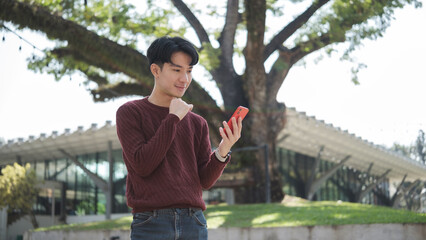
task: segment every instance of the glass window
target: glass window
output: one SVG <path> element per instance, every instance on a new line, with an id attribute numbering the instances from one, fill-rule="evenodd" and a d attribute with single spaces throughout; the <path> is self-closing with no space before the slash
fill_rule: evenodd
<path id="1" fill-rule="evenodd" d="M 105 194 L 101 191 L 98 191 L 97 194 L 96 212 L 97 215 L 102 215 L 106 213 L 106 198 Z"/>
<path id="2" fill-rule="evenodd" d="M 97 175 L 103 179 L 103 180 L 108 181 L 109 175 L 109 164 L 108 159 L 107 152 L 102 152 L 97 155 L 97 160 L 96 171 Z"/>
<path id="3" fill-rule="evenodd" d="M 56 161 L 54 160 L 46 160 L 45 163 L 46 166 L 45 171 L 45 179 L 48 180 L 55 180 L 56 178 L 56 174 L 55 176 L 56 170 Z"/>
<path id="4" fill-rule="evenodd" d="M 119 150 L 114 150 L 112 154 L 113 156 L 114 167 L 113 172 L 113 181 L 115 182 L 120 180 L 126 177 L 127 175 L 127 170 L 122 157 L 122 153 L 121 149 Z"/>
<path id="5" fill-rule="evenodd" d="M 93 154 L 87 154 L 82 156 L 82 162 L 85 167 L 91 172 L 96 174 L 97 172 L 97 154 L 95 153 L 91 153 Z"/>
<path id="6" fill-rule="evenodd" d="M 80 167 L 76 167 L 76 194 L 74 203 L 76 208 L 76 215 L 88 215 L 95 214 L 96 207 L 95 196 L 95 185 L 88 175 Z M 96 159 L 94 159 L 94 154 L 78 156 L 78 160 L 91 171 L 94 170 L 96 171 Z"/>
<path id="7" fill-rule="evenodd" d="M 55 176 L 56 174 L 56 180 L 59 181 L 66 182 L 67 180 L 67 167 L 68 169 L 67 160 L 65 159 L 60 159 L 56 161 L 56 171 Z"/>
<path id="8" fill-rule="evenodd" d="M 113 154 L 114 165 L 113 174 L 113 206 L 112 213 L 118 213 L 129 212 L 130 208 L 127 206 L 125 193 L 126 191 L 126 182 L 127 170 L 122 158 L 122 153 L 121 149 L 117 150 L 114 150 L 112 154 Z"/>
<path id="9" fill-rule="evenodd" d="M 36 175 L 39 180 L 44 180 L 45 165 L 44 161 L 39 161 L 38 163 L 37 161 L 36 168 Z"/>

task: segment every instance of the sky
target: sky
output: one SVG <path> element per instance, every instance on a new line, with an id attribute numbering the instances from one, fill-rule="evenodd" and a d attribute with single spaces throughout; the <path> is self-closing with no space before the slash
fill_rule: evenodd
<path id="1" fill-rule="evenodd" d="M 375 144 L 391 147 L 394 142 L 408 146 L 413 143 L 420 129 L 426 130 L 426 64 L 426 29 L 422 24 L 426 22 L 426 8 L 417 9 L 408 5 L 404 9 L 396 11 L 395 18 L 383 36 L 375 41 L 364 41 L 364 46 L 354 52 L 357 61 L 366 64 L 367 68 L 361 70 L 358 74 L 360 85 L 354 85 L 351 81 L 351 63 L 339 61 L 339 53 L 315 63 L 318 54 L 314 54 L 305 59 L 305 63 L 293 67 L 280 90 L 277 99 L 288 106 L 354 134 Z M 0 140 L 5 141 L 20 138 L 27 139 L 31 135 L 37 137 L 43 133 L 49 136 L 54 130 L 61 134 L 67 128 L 74 132 L 80 125 L 87 129 L 93 122 L 101 126 L 108 120 L 115 122 L 115 112 L 120 105 L 136 97 L 121 98 L 107 103 L 94 103 L 92 97 L 84 84 L 81 76 L 75 75 L 57 82 L 50 75 L 37 73 L 27 69 L 27 58 L 39 51 L 9 32 L 0 31 L 0 38 L 5 38 L 0 44 Z M 43 35 L 26 30 L 17 32 L 39 49 L 50 45 Z M 205 79 L 203 71 L 195 69 L 193 74 L 194 79 Z"/>

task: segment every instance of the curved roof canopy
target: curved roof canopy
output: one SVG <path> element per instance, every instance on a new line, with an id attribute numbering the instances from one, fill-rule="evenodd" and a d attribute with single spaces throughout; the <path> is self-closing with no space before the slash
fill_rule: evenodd
<path id="1" fill-rule="evenodd" d="M 62 149 L 74 156 L 79 155 L 107 151 L 109 142 L 112 142 L 112 149 L 120 149 L 121 146 L 116 134 L 116 129 L 109 120 L 105 125 L 98 129 L 95 123 L 88 130 L 83 130 L 83 127 L 79 127 L 76 131 L 72 132 L 67 128 L 64 133 L 59 136 L 55 130 L 49 137 L 42 133 L 38 138 L 31 137 L 27 140 L 19 139 L 17 142 L 11 141 L 0 147 L 0 164 L 6 164 L 20 160 L 24 162 L 29 162 L 50 159 L 61 159 L 67 157 L 59 150 Z"/>
<path id="2" fill-rule="evenodd" d="M 350 159 L 344 165 L 366 172 L 372 162 L 373 164 L 371 173 L 377 176 L 381 175 L 390 169 L 391 170 L 387 177 L 395 181 L 401 181 L 405 174 L 407 174 L 407 180 L 426 179 L 426 165 L 380 146 L 376 145 L 339 128 L 337 128 L 332 125 L 308 116 L 304 113 L 298 112 L 293 108 L 287 108 L 287 114 L 288 118 L 286 126 L 280 134 L 278 138 L 278 146 L 316 158 L 322 147 L 324 148 L 321 154 L 321 159 L 327 160 L 336 163 L 350 155 Z"/>

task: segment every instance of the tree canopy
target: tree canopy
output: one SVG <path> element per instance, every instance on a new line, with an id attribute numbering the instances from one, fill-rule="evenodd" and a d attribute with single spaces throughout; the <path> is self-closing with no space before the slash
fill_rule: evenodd
<path id="1" fill-rule="evenodd" d="M 280 1 L 276 0 L 260 1 L 214 1 L 207 4 L 200 4 L 193 0 L 190 6 L 182 1 L 147 1 L 143 8 L 136 9 L 134 5 L 123 0 L 82 1 L 67 0 L 63 1 L 27 0 L 1 0 L 1 19 L 7 22 L 11 22 L 19 28 L 28 28 L 45 33 L 49 39 L 55 40 L 57 44 L 54 49 L 45 49 L 45 55 L 31 60 L 28 66 L 33 70 L 46 72 L 54 75 L 59 80 L 65 76 L 78 72 L 83 73 L 88 80 L 96 83 L 97 87 L 92 90 L 95 101 L 103 101 L 128 94 L 149 95 L 153 82 L 142 49 L 138 48 L 141 44 L 150 42 L 156 37 L 166 35 L 184 35 L 192 30 L 199 40 L 190 39 L 199 46 L 201 57 L 200 63 L 211 73 L 223 96 L 228 94 L 223 91 L 220 78 L 215 78 L 220 65 L 228 64 L 229 68 L 241 67 L 235 66 L 232 59 L 236 58 L 235 53 L 248 55 L 248 48 L 241 43 L 248 29 L 262 37 L 262 58 L 259 62 L 263 63 L 275 53 L 277 58 L 269 75 L 277 74 L 274 70 L 281 70 L 275 85 L 279 87 L 283 80 L 283 71 L 310 53 L 328 47 L 326 53 L 331 53 L 335 43 L 350 42 L 347 50 L 342 57 L 346 59 L 350 57 L 349 53 L 357 47 L 364 38 L 375 39 L 381 36 L 390 23 L 394 10 L 408 4 L 421 6 L 421 2 L 413 0 L 383 1 L 332 1 L 326 0 L 304 1 Z M 287 23 L 278 22 L 286 16 L 286 6 L 296 4 L 306 8 L 297 15 Z M 249 14 L 250 10 L 247 6 L 260 6 L 254 10 L 253 20 Z M 251 30 L 246 27 L 252 19 Z M 212 20 L 213 25 L 205 20 Z"/>
<path id="2" fill-rule="evenodd" d="M 33 214 L 32 209 L 37 197 L 39 189 L 36 187 L 37 181 L 35 172 L 31 168 L 29 163 L 24 166 L 15 163 L 12 165 L 8 165 L 1 170 L 0 181 L 0 208 L 8 207 L 8 223 L 10 223 L 25 215 L 30 214 L 33 226 L 37 227 L 38 225 Z"/>
<path id="3" fill-rule="evenodd" d="M 393 150 L 398 153 L 402 155 L 418 161 L 424 164 L 426 164 L 426 140 L 425 133 L 421 128 L 418 132 L 418 136 L 412 144 L 408 146 L 402 145 L 398 143 L 395 142 L 391 148 Z"/>

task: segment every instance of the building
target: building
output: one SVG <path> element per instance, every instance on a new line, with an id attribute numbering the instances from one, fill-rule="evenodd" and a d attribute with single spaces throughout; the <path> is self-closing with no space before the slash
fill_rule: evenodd
<path id="1" fill-rule="evenodd" d="M 110 120 L 98 128 L 94 123 L 88 130 L 81 127 L 74 131 L 67 129 L 62 133 L 56 131 L 49 135 L 42 134 L 38 137 L 31 136 L 27 139 L 12 140 L 0 146 L 0 167 L 16 162 L 21 164 L 30 163 L 34 169 L 38 178 L 43 180 L 35 209 L 40 226 L 48 226 L 63 223 L 87 222 L 121 217 L 130 213 L 125 197 L 125 182 L 127 171 L 122 159 L 121 147 L 116 134 L 116 129 Z M 404 182 L 426 181 L 426 165 L 383 148 L 324 122 L 289 108 L 287 125 L 279 135 L 277 152 L 279 161 L 279 169 L 286 177 L 283 184 L 286 193 L 318 200 L 340 200 L 347 201 L 357 199 L 361 202 L 375 204 L 383 204 L 383 200 L 371 191 L 378 188 L 388 199 L 395 191 L 393 186 Z M 233 189 L 246 183 L 247 175 L 242 174 L 225 173 L 212 191 L 205 191 L 204 196 L 206 202 L 218 202 L 225 201 L 232 204 L 235 200 Z M 6 227 L 5 218 L 6 212 L 4 209 L 0 218 L 0 229 L 7 229 L 7 236 L 0 236 L 1 239 L 14 239 L 28 229 L 32 228 L 28 220 L 23 218 Z M 344 194 L 343 187 L 360 190 L 354 192 L 354 196 Z M 361 175 L 365 176 L 363 184 L 356 183 Z"/>

